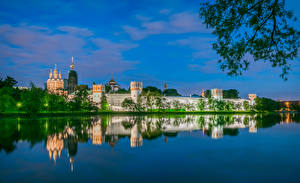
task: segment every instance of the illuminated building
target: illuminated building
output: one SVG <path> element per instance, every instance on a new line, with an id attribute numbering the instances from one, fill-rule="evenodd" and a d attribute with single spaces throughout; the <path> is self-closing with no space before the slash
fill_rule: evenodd
<path id="1" fill-rule="evenodd" d="M 141 93 L 142 92 L 143 86 L 142 82 L 131 81 L 130 86 L 131 93 L 131 97 L 134 102 L 137 102 L 138 97 Z"/>
<path id="2" fill-rule="evenodd" d="M 117 83 L 113 78 L 112 76 L 112 78 L 108 83 L 112 90 L 112 92 L 118 91 L 120 89 L 120 85 L 118 84 Z"/>
<path id="3" fill-rule="evenodd" d="M 100 103 L 101 101 L 101 99 L 104 93 L 104 86 L 102 84 L 96 85 L 98 84 L 93 84 L 92 87 L 92 101 L 95 103 Z"/>
<path id="4" fill-rule="evenodd" d="M 258 97 L 257 96 L 256 94 L 248 94 L 248 97 L 250 101 L 250 104 L 254 104 L 254 100 Z"/>
<path id="5" fill-rule="evenodd" d="M 67 95 L 67 91 L 65 91 L 63 90 L 64 86 L 64 82 L 61 75 L 61 72 L 58 73 L 58 71 L 55 63 L 55 67 L 53 73 L 51 68 L 49 75 L 49 79 L 47 81 L 47 89 L 49 93 L 61 95 Z"/>
<path id="6" fill-rule="evenodd" d="M 215 99 L 223 99 L 223 90 L 221 89 L 211 89 L 211 97 Z"/>
<path id="7" fill-rule="evenodd" d="M 71 63 L 70 68 L 71 70 L 69 71 L 68 82 L 68 90 L 69 94 L 73 93 L 74 92 L 76 87 L 78 84 L 78 78 L 77 73 L 74 69 L 75 67 L 74 63 L 74 59 L 72 56 L 72 65 Z"/>

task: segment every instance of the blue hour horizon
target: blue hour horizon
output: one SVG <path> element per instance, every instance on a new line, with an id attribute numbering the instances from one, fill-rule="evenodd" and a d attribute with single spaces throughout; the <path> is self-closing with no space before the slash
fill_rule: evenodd
<path id="1" fill-rule="evenodd" d="M 175 88 L 183 95 L 200 94 L 202 90 L 214 88 L 231 89 L 238 89 L 241 97 L 246 98 L 248 93 L 255 93 L 262 97 L 285 100 L 300 100 L 300 87 L 299 83 L 300 75 L 300 58 L 292 62 L 292 70 L 288 76 L 288 81 L 284 81 L 279 77 L 281 70 L 277 68 L 272 68 L 266 63 L 251 63 L 250 68 L 242 76 L 232 77 L 221 71 L 217 62 L 218 58 L 211 45 L 215 38 L 198 17 L 199 1 L 176 0 L 171 2 L 167 1 L 129 1 L 115 2 L 103 1 L 95 3 L 91 1 L 77 2 L 60 1 L 46 2 L 34 1 L 30 4 L 22 1 L 1 2 L 0 12 L 0 77 L 10 76 L 15 78 L 20 86 L 28 86 L 31 81 L 41 88 L 49 77 L 49 71 L 57 64 L 58 69 L 62 71 L 63 78 L 67 78 L 72 55 L 74 57 L 75 69 L 78 73 L 79 84 L 87 84 L 90 88 L 93 82 L 106 83 L 113 77 L 124 88 L 128 89 L 130 81 L 143 81 L 144 86 L 155 86 L 162 89 L 166 82 L 169 88 Z M 297 9 L 300 5 L 296 0 L 287 0 L 286 5 L 298 18 L 300 13 Z M 298 20 L 296 28 L 300 28 Z"/>

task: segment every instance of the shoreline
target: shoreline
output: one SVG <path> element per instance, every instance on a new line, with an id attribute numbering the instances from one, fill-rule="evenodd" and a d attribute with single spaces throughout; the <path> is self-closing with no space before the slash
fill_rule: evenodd
<path id="1" fill-rule="evenodd" d="M 172 115 L 195 114 L 199 115 L 204 114 L 257 114 L 262 114 L 281 113 L 285 113 L 289 112 L 293 113 L 297 113 L 297 111 L 151 111 L 144 112 L 126 111 L 102 111 L 92 112 L 76 111 L 72 112 L 68 111 L 63 111 L 61 112 L 41 112 L 34 114 L 14 112 L 0 112 L 0 117 L 46 117 L 67 116 L 82 116 L 103 115 L 155 115 L 153 114 L 160 115 Z"/>

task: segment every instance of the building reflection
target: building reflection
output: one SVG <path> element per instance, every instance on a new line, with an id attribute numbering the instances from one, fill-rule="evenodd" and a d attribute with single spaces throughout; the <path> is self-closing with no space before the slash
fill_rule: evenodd
<path id="1" fill-rule="evenodd" d="M 84 125 L 80 122 L 78 126 L 66 125 L 61 133 L 50 134 L 47 139 L 46 148 L 49 153 L 49 158 L 55 162 L 60 158 L 64 148 L 70 163 L 70 171 L 74 170 L 75 159 L 78 149 L 78 142 L 84 142 L 91 141 L 92 145 L 96 145 L 100 148 L 105 148 L 104 145 L 109 145 L 112 149 L 119 143 L 121 139 L 128 140 L 128 145 L 132 148 L 142 147 L 145 140 L 150 140 L 162 137 L 162 140 L 166 143 L 171 140 L 169 137 L 176 137 L 179 132 L 186 132 L 198 134 L 214 139 L 221 139 L 227 135 L 238 135 L 239 129 L 246 129 L 250 133 L 257 133 L 258 129 L 258 124 L 263 125 L 262 121 L 267 121 L 260 116 L 252 115 L 186 115 L 187 116 L 171 117 L 133 116 L 111 116 L 108 118 L 94 117 Z M 287 114 L 281 116 L 278 121 L 281 119 L 281 123 L 290 123 L 294 117 L 293 114 Z M 273 124 L 273 118 L 269 118 L 268 125 Z M 86 133 L 86 140 L 82 139 Z"/>
<path id="2" fill-rule="evenodd" d="M 101 122 L 100 121 L 96 121 L 98 122 L 93 123 L 92 128 L 92 144 L 96 145 L 100 145 L 105 141 L 105 137 L 102 134 Z"/>
<path id="3" fill-rule="evenodd" d="M 250 120 L 249 123 L 249 133 L 257 133 L 257 125 L 255 120 Z"/>
<path id="4" fill-rule="evenodd" d="M 72 172 L 74 169 L 74 161 L 75 161 L 74 157 L 75 157 L 77 153 L 78 143 L 76 137 L 76 135 L 72 128 L 71 128 L 68 126 L 66 126 L 64 131 L 63 133 L 53 134 L 49 135 L 47 139 L 46 146 L 47 151 L 49 152 L 49 156 L 50 160 L 54 159 L 53 160 L 56 165 L 57 157 L 57 155 L 59 159 L 61 156 L 62 151 L 65 147 L 67 150 L 70 164 L 70 168 Z"/>
<path id="5" fill-rule="evenodd" d="M 50 161 L 53 157 L 53 161 L 56 163 L 57 158 L 57 154 L 60 159 L 61 155 L 61 151 L 63 150 L 64 144 L 61 133 L 57 134 L 51 135 L 48 136 L 46 148 L 48 150 L 49 154 Z"/>
<path id="6" fill-rule="evenodd" d="M 211 132 L 212 130 L 212 139 L 216 139 L 223 138 L 223 126 L 219 125 L 217 126 L 213 126 Z"/>
<path id="7" fill-rule="evenodd" d="M 138 125 L 136 124 L 131 128 L 130 141 L 130 145 L 131 147 L 135 147 L 142 146 L 143 144 L 143 139 L 141 135 L 138 131 Z"/>

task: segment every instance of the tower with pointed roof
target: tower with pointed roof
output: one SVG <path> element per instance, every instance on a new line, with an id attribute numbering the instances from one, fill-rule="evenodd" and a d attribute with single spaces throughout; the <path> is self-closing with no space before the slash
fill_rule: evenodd
<path id="1" fill-rule="evenodd" d="M 70 94 L 74 92 L 76 87 L 78 84 L 78 79 L 77 72 L 73 69 L 75 69 L 74 60 L 73 56 L 72 58 L 72 62 L 70 66 L 70 70 L 71 69 L 69 72 L 68 81 L 68 93 Z"/>

